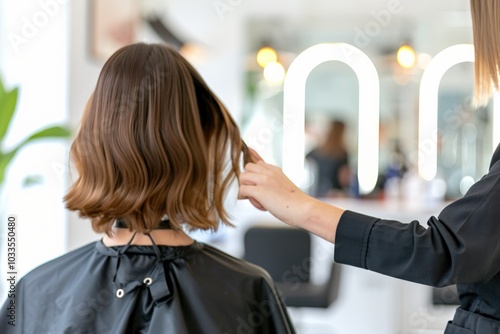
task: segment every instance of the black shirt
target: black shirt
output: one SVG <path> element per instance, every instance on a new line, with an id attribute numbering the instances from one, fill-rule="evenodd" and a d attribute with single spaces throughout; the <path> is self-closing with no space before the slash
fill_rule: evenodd
<path id="1" fill-rule="evenodd" d="M 348 157 L 347 152 L 329 155 L 322 154 L 319 150 L 313 150 L 305 157 L 314 162 L 316 169 L 317 167 L 316 184 L 317 188 L 314 194 L 315 197 L 323 197 L 328 195 L 329 191 L 334 190 L 342 190 L 343 187 L 339 179 L 339 175 L 341 168 L 348 165 Z"/>
<path id="2" fill-rule="evenodd" d="M 336 234 L 335 258 L 337 262 L 351 265 L 410 281 L 439 287 L 453 284 L 457 284 L 462 310 L 480 316 L 493 323 L 500 323 L 500 144 L 493 156 L 489 171 L 482 179 L 472 186 L 465 196 L 446 207 L 437 217 L 430 217 L 425 229 L 416 220 L 408 224 L 363 215 L 347 210 L 341 217 Z M 470 332 L 479 334 L 497 333 L 499 326 L 493 332 Z M 447 333 L 455 333 L 447 328 Z M 478 326 L 474 327 L 469 330 L 477 330 Z"/>

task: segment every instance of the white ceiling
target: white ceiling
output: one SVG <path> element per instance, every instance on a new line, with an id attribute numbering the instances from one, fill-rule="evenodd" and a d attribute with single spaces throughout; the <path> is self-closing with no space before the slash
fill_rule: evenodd
<path id="1" fill-rule="evenodd" d="M 280 45 L 284 49 L 303 48 L 304 39 L 311 45 L 317 42 L 332 41 L 344 41 L 356 44 L 355 38 L 359 33 L 378 25 L 380 32 L 370 38 L 370 45 L 362 45 L 369 52 L 382 53 L 384 49 L 392 49 L 405 40 L 409 40 L 422 52 L 433 54 L 452 44 L 472 42 L 469 0 L 290 0 L 149 0 L 163 3 L 165 16 L 180 33 L 213 46 L 224 44 L 226 40 L 225 36 L 244 26 L 248 28 L 247 22 L 258 22 L 249 27 L 251 31 L 246 34 L 258 38 L 274 38 L 276 42 L 297 43 L 299 45 Z M 300 34 L 293 42 L 282 34 Z M 377 15 L 391 13 L 387 21 L 381 21 Z M 248 40 L 247 44 L 257 43 L 257 41 Z"/>

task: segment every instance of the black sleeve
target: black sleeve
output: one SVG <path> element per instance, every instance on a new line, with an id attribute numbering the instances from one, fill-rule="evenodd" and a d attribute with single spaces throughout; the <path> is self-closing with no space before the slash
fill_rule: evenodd
<path id="1" fill-rule="evenodd" d="M 445 208 L 438 217 L 431 217 L 427 223 L 428 227 L 424 228 L 416 221 L 406 224 L 396 221 L 380 219 L 348 211 L 342 215 L 336 233 L 335 258 L 337 262 L 351 265 L 367 269 L 398 278 L 434 286 L 443 286 L 459 283 L 471 283 L 486 282 L 500 270 L 500 163 L 496 163 L 487 175 L 470 188 L 465 196 Z"/>

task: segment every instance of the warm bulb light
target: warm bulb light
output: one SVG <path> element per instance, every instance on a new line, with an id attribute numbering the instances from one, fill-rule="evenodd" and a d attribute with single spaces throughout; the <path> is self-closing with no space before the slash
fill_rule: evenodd
<path id="1" fill-rule="evenodd" d="M 263 71 L 264 79 L 272 83 L 278 83 L 282 81 L 285 77 L 285 70 L 283 66 L 278 62 L 274 61 L 275 62 L 271 62 L 266 65 Z"/>
<path id="2" fill-rule="evenodd" d="M 205 61 L 207 57 L 206 50 L 201 46 L 197 44 L 193 43 L 186 43 L 179 49 L 179 53 L 190 62 L 193 64 L 201 64 Z"/>
<path id="3" fill-rule="evenodd" d="M 257 63 L 263 68 L 265 68 L 269 63 L 276 62 L 277 60 L 277 54 L 275 50 L 273 48 L 269 47 L 263 47 L 258 51 L 257 56 Z"/>
<path id="4" fill-rule="evenodd" d="M 400 66 L 404 68 L 410 68 L 414 66 L 416 59 L 416 55 L 414 49 L 408 45 L 404 45 L 399 48 L 399 49 L 397 53 L 397 60 Z"/>

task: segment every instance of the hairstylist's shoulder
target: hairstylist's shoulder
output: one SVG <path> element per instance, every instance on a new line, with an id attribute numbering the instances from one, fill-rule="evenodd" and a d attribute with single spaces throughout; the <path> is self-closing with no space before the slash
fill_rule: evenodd
<path id="1" fill-rule="evenodd" d="M 439 215 L 439 219 L 446 222 L 452 222 L 456 223 L 474 220 L 479 216 L 484 221 L 488 221 L 492 219 L 496 220 L 500 213 L 500 160 L 493 158 L 489 171 L 468 190 L 463 197 L 455 201 L 446 207 Z"/>

